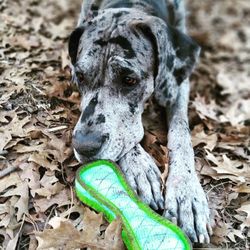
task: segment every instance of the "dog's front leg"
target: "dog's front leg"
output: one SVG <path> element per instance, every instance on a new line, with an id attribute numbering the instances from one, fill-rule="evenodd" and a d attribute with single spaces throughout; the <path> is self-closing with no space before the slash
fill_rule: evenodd
<path id="1" fill-rule="evenodd" d="M 160 175 L 161 174 L 157 166 L 149 154 L 144 150 L 140 144 L 138 144 L 119 160 L 119 165 L 123 172 L 129 184 L 142 200 L 144 202 L 149 205 L 155 210 L 162 209 L 164 208 L 164 204 L 161 189 L 162 183 Z"/>
<path id="2" fill-rule="evenodd" d="M 187 110 L 189 95 L 189 81 L 187 80 L 181 84 L 176 102 L 172 107 L 167 110 L 168 120 L 168 134 L 169 164 L 169 174 L 166 182 L 165 205 L 165 210 L 164 215 L 171 220 L 180 226 L 193 242 L 209 242 L 209 234 L 211 233 L 211 229 L 209 221 L 209 210 L 206 197 L 195 171 L 194 162 L 194 154 L 191 142 L 191 138 L 189 128 Z"/>

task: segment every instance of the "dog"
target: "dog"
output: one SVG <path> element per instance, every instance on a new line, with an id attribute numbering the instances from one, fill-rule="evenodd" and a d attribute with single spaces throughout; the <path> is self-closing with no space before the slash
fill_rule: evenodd
<path id="1" fill-rule="evenodd" d="M 98 159 L 109 159 L 118 163 L 131 186 L 144 202 L 151 206 L 155 210 L 164 210 L 163 215 L 180 226 L 192 242 L 208 243 L 212 232 L 210 224 L 208 202 L 195 172 L 194 161 L 194 154 L 191 142 L 188 120 L 187 109 L 189 97 L 189 77 L 199 56 L 200 48 L 186 33 L 185 16 L 185 9 L 183 0 L 84 0 L 77 26 L 70 36 L 69 41 L 69 55 L 71 59 L 73 80 L 77 85 L 83 97 L 80 106 L 81 114 L 73 132 L 72 141 L 74 152 L 77 159 L 82 162 Z M 140 144 L 144 134 L 142 122 L 142 115 L 145 103 L 153 94 L 158 104 L 166 108 L 168 127 L 169 173 L 165 184 L 166 192 L 162 194 L 162 183 L 159 170 L 150 155 L 144 150 Z"/>

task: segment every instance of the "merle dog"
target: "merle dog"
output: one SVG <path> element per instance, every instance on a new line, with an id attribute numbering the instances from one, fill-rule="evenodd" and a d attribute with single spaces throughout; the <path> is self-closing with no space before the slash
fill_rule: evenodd
<path id="1" fill-rule="evenodd" d="M 82 162 L 97 159 L 109 159 L 118 162 L 129 183 L 144 202 L 148 204 L 154 209 L 164 209 L 164 215 L 180 226 L 193 242 L 208 242 L 211 231 L 209 219 L 209 210 L 206 197 L 195 172 L 194 163 L 194 155 L 191 143 L 187 112 L 187 108 L 189 96 L 189 77 L 199 54 L 199 47 L 186 34 L 184 5 L 183 0 L 84 0 L 77 28 L 72 32 L 69 42 L 69 53 L 72 64 L 73 78 L 83 96 L 81 104 L 81 115 L 73 133 L 73 145 L 76 158 Z M 139 144 L 144 134 L 142 122 L 142 115 L 145 102 L 153 94 L 158 103 L 166 108 L 168 125 L 169 173 L 166 183 L 166 191 L 163 199 L 160 173 L 155 163 Z"/>

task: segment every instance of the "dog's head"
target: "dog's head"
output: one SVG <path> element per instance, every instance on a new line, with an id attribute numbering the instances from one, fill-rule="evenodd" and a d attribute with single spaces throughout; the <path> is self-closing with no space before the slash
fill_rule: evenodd
<path id="1" fill-rule="evenodd" d="M 69 53 L 73 67 L 73 77 L 82 95 L 81 110 L 81 115 L 73 133 L 73 145 L 76 157 L 80 161 L 91 160 L 101 158 L 117 161 L 132 148 L 141 141 L 144 133 L 141 118 L 145 101 L 151 96 L 155 88 L 162 88 L 167 99 L 175 100 L 179 83 L 189 76 L 195 61 L 197 48 L 188 37 L 169 27 L 161 19 L 154 17 L 149 18 L 142 12 L 125 9 L 104 10 L 90 20 L 83 20 L 70 37 L 69 44 Z"/>

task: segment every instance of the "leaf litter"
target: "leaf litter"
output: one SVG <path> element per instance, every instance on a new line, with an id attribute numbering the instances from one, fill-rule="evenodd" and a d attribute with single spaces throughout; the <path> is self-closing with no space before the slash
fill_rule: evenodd
<path id="1" fill-rule="evenodd" d="M 73 191 L 73 183 L 76 170 L 79 166 L 73 155 L 71 145 L 71 133 L 79 115 L 80 96 L 75 87 L 70 84 L 70 70 L 67 49 L 67 38 L 75 26 L 79 12 L 80 0 L 40 1 L 33 0 L 21 1 L 12 1 L 2 0 L 0 4 L 0 109 L 0 203 L 0 246 L 4 249 L 75 249 L 83 248 L 98 249 L 124 249 L 121 237 L 121 224 L 119 220 L 108 225 L 101 214 L 97 214 L 78 202 Z M 250 3 L 245 0 L 231 0 L 211 1 L 188 0 L 189 15 L 188 20 L 190 34 L 202 47 L 202 51 L 200 61 L 191 78 L 191 88 L 189 111 L 190 125 L 195 153 L 196 168 L 200 179 L 208 198 L 214 225 L 214 234 L 209 245 L 198 245 L 199 248 L 218 248 L 249 249 L 250 227 L 250 82 L 249 54 L 250 34 Z M 157 106 L 152 98 L 146 105 L 143 117 L 145 132 L 145 136 L 142 143 L 144 147 L 154 158 L 162 173 L 162 179 L 167 178 L 168 162 L 167 141 L 164 110 Z"/>

